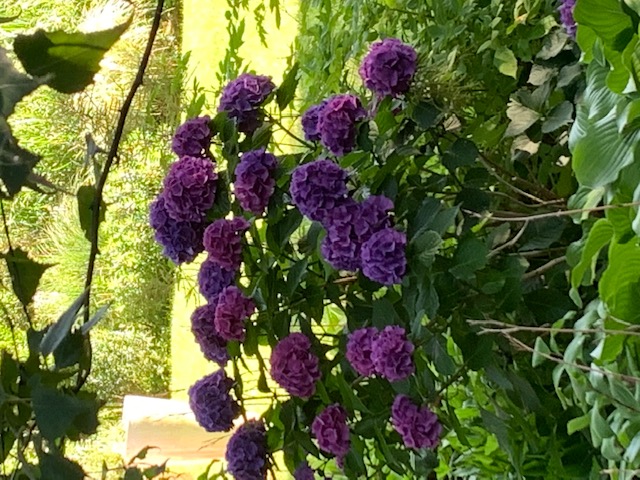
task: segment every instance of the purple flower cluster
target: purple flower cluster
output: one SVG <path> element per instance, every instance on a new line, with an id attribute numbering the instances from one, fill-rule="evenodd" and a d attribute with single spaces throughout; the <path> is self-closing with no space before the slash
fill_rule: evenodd
<path id="1" fill-rule="evenodd" d="M 375 327 L 357 329 L 349 335 L 346 350 L 346 357 L 356 372 L 360 375 L 365 376 L 372 376 L 376 371 L 375 365 L 372 356 L 374 345 L 378 336 L 378 331 Z"/>
<path id="2" fill-rule="evenodd" d="M 218 332 L 215 326 L 215 320 L 216 304 L 206 304 L 196 309 L 191 316 L 191 330 L 204 356 L 209 360 L 217 363 L 219 366 L 224 367 L 229 360 L 229 356 L 227 350 L 227 342 Z"/>
<path id="3" fill-rule="evenodd" d="M 274 155 L 265 151 L 265 149 L 261 149 L 247 152 L 243 154 L 240 161 L 235 170 L 234 194 L 240 205 L 244 210 L 249 211 L 257 215 L 261 215 L 264 211 L 275 188 L 275 180 L 274 176 L 277 165 L 277 160 Z"/>
<path id="4" fill-rule="evenodd" d="M 209 126 L 210 119 L 209 115 L 190 119 L 185 122 L 177 128 L 172 140 L 172 149 L 179 157 L 188 156 L 200 157 L 205 155 L 209 148 L 212 136 L 212 133 Z"/>
<path id="5" fill-rule="evenodd" d="M 321 244 L 321 252 L 326 261 L 335 268 L 343 270 L 354 271 L 360 268 L 360 255 L 361 243 L 355 229 L 355 225 L 359 221 L 361 208 L 359 204 L 350 198 L 342 204 L 336 207 L 327 214 L 323 223 L 326 229 L 327 233 Z"/>
<path id="6" fill-rule="evenodd" d="M 405 234 L 392 228 L 385 228 L 369 236 L 371 237 L 362 245 L 361 257 L 363 273 L 370 279 L 385 285 L 401 284 L 407 265 L 405 251 L 407 241 Z"/>
<path id="7" fill-rule="evenodd" d="M 294 480 L 315 480 L 314 471 L 310 467 L 307 462 L 303 462 L 303 463 L 299 465 L 296 469 L 294 473 Z"/>
<path id="8" fill-rule="evenodd" d="M 323 221 L 331 210 L 345 202 L 347 198 L 347 172 L 331 161 L 324 159 L 297 166 L 292 175 L 290 189 L 293 202 L 303 214 L 315 221 Z"/>
<path id="9" fill-rule="evenodd" d="M 218 302 L 215 311 L 215 327 L 220 336 L 227 340 L 233 340 L 244 341 L 245 337 L 245 328 L 244 321 L 255 311 L 255 304 L 252 299 L 245 297 L 239 288 L 235 286 L 229 286 L 222 291 L 218 298 Z"/>
<path id="10" fill-rule="evenodd" d="M 219 296 L 224 289 L 233 283 L 236 271 L 232 270 L 228 270 L 221 267 L 211 258 L 207 258 L 202 264 L 198 274 L 198 280 L 200 292 L 210 304 L 217 304 Z"/>
<path id="11" fill-rule="evenodd" d="M 212 206 L 215 198 L 217 175 L 214 170 L 215 164 L 208 159 L 199 157 L 186 156 L 171 165 L 170 169 L 164 181 L 164 189 L 162 194 L 168 214 L 174 219 L 179 221 L 202 222 L 207 212 Z"/>
<path id="12" fill-rule="evenodd" d="M 208 253 L 210 259 L 226 270 L 230 270 L 234 271 L 238 269 L 242 260 L 242 237 L 245 231 L 249 228 L 250 224 L 243 217 L 237 217 L 231 220 L 223 219 L 218 219 L 208 226 L 204 232 L 203 244 L 205 249 Z"/>
<path id="13" fill-rule="evenodd" d="M 228 441 L 225 457 L 228 465 L 228 472 L 232 474 L 236 480 L 261 480 L 266 478 L 267 466 L 267 445 L 264 425 L 262 421 L 249 420 L 237 429 Z"/>
<path id="14" fill-rule="evenodd" d="M 433 448 L 438 444 L 440 435 L 442 431 L 442 427 L 438 420 L 437 416 L 426 406 L 419 407 L 412 402 L 409 397 L 402 395 L 397 395 L 392 406 L 392 423 L 395 429 L 402 437 L 405 446 L 415 449 L 428 448 Z"/>
<path id="15" fill-rule="evenodd" d="M 322 143 L 329 151 L 335 155 L 341 156 L 351 151 L 355 147 L 355 143 L 357 132 L 357 124 L 366 118 L 366 112 L 360 101 L 356 96 L 349 94 L 340 94 L 329 98 L 327 102 L 318 113 L 317 129 Z"/>
<path id="16" fill-rule="evenodd" d="M 349 428 L 347 424 L 347 413 L 341 405 L 334 404 L 327 407 L 319 414 L 315 418 L 312 423 L 311 429 L 315 437 L 318 441 L 319 448 L 336 456 L 340 465 L 350 448 L 350 437 Z"/>
<path id="17" fill-rule="evenodd" d="M 199 424 L 208 432 L 218 432 L 229 431 L 233 426 L 233 420 L 240 414 L 240 407 L 236 400 L 231 396 L 230 391 L 233 385 L 233 380 L 227 377 L 223 369 L 206 376 L 196 382 L 188 391 L 189 397 L 189 404 Z"/>
<path id="18" fill-rule="evenodd" d="M 390 95 L 395 97 L 408 91 L 412 79 L 416 71 L 416 65 L 417 55 L 415 49 L 411 46 L 403 43 L 399 40 L 394 38 L 388 38 L 371 45 L 369 52 L 365 57 L 360 67 L 359 72 L 365 86 L 381 97 Z"/>
<path id="19" fill-rule="evenodd" d="M 320 114 L 327 103 L 327 99 L 318 104 L 311 106 L 303 115 L 301 119 L 302 127 L 305 134 L 305 138 L 310 141 L 319 141 L 321 137 L 318 127 L 319 118 Z"/>
<path id="20" fill-rule="evenodd" d="M 177 264 L 193 261 L 198 254 L 203 251 L 202 238 L 205 225 L 199 222 L 179 221 L 172 218 L 167 211 L 165 198 L 161 195 L 154 200 L 150 206 L 150 224 L 154 231 L 154 238 L 163 248 L 163 254 Z"/>
<path id="21" fill-rule="evenodd" d="M 576 4 L 576 0 L 561 0 L 561 3 L 559 7 L 560 18 L 561 22 L 565 29 L 567 33 L 571 38 L 575 39 L 576 35 L 577 27 L 573 14 Z"/>
<path id="22" fill-rule="evenodd" d="M 321 377 L 318 357 L 310 351 L 311 344 L 308 338 L 302 333 L 292 333 L 280 341 L 273 350 L 270 361 L 272 378 L 290 394 L 298 397 L 307 398 L 315 394 L 316 383 Z"/>
<path id="23" fill-rule="evenodd" d="M 414 373 L 415 367 L 412 357 L 414 346 L 412 342 L 407 339 L 404 328 L 397 326 L 386 326 L 378 335 L 372 345 L 371 358 L 375 366 L 375 372 L 390 381 L 397 381 L 402 380 Z"/>
<path id="24" fill-rule="evenodd" d="M 261 123 L 259 112 L 259 108 L 273 91 L 275 87 L 270 77 L 266 76 L 244 73 L 226 85 L 223 90 L 218 110 L 228 112 L 230 118 L 235 120 L 239 131 L 246 133 L 252 133 Z"/>
<path id="25" fill-rule="evenodd" d="M 407 339 L 404 328 L 397 326 L 387 326 L 380 332 L 374 327 L 356 329 L 349 335 L 347 345 L 346 358 L 357 373 L 364 376 L 369 376 L 376 373 L 391 381 L 403 380 L 413 373 L 415 368 L 412 358 L 414 347 L 413 343 Z"/>

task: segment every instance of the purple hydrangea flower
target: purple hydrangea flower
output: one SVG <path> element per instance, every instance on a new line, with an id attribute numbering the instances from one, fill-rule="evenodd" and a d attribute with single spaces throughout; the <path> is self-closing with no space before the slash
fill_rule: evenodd
<path id="1" fill-rule="evenodd" d="M 318 104 L 311 106 L 303 115 L 301 119 L 303 130 L 305 134 L 305 138 L 310 141 L 319 141 L 321 137 L 318 128 L 319 114 L 328 102 L 325 100 Z"/>
<path id="2" fill-rule="evenodd" d="M 573 14 L 575 8 L 576 0 L 561 0 L 561 3 L 559 9 L 561 23 L 562 23 L 567 33 L 571 38 L 575 39 L 576 35 L 577 27 Z"/>
<path id="3" fill-rule="evenodd" d="M 317 127 L 322 144 L 332 153 L 339 156 L 343 155 L 354 149 L 357 131 L 357 123 L 366 117 L 366 111 L 362 106 L 360 101 L 356 96 L 349 94 L 342 94 L 331 97 L 319 113 Z"/>
<path id="4" fill-rule="evenodd" d="M 393 209 L 393 202 L 388 198 L 382 195 L 373 195 L 364 200 L 361 205 L 359 215 L 354 224 L 355 231 L 361 242 L 365 242 L 375 233 L 391 225 L 391 220 L 387 212 Z"/>
<path id="5" fill-rule="evenodd" d="M 253 420 L 249 420 L 237 428 L 231 437 L 227 445 L 225 457 L 228 465 L 228 472 L 232 474 L 236 480 L 261 480 L 266 478 L 267 466 L 266 455 L 267 457 L 267 445 L 264 425 L 262 421 Z"/>
<path id="6" fill-rule="evenodd" d="M 255 304 L 252 299 L 245 297 L 240 289 L 234 286 L 231 286 L 224 289 L 219 296 L 217 306 L 215 312 L 215 327 L 221 337 L 227 340 L 233 340 L 244 341 L 245 337 L 245 328 L 244 321 L 252 314 L 255 309 Z"/>
<path id="7" fill-rule="evenodd" d="M 227 350 L 227 341 L 220 336 L 215 326 L 215 316 L 216 304 L 206 304 L 196 309 L 191 316 L 191 330 L 205 357 L 209 360 L 217 363 L 219 366 L 224 367 L 229 360 L 229 356 Z"/>
<path id="8" fill-rule="evenodd" d="M 277 160 L 274 155 L 265 151 L 265 149 L 261 149 L 247 152 L 243 154 L 240 161 L 235 170 L 234 194 L 240 205 L 244 210 L 249 211 L 257 215 L 261 215 L 264 211 L 275 188 L 275 180 L 274 176 L 277 165 Z"/>
<path id="9" fill-rule="evenodd" d="M 305 398 L 312 396 L 315 392 L 316 382 L 320 379 L 319 360 L 317 356 L 311 352 L 311 344 L 308 338 L 302 333 L 292 333 L 280 341 L 273 350 L 270 361 L 272 378 L 290 394 L 294 396 Z"/>
<path id="10" fill-rule="evenodd" d="M 406 257 L 405 253 L 406 241 L 406 235 L 403 233 L 391 228 L 385 228 L 370 236 L 370 238 L 363 244 L 361 252 L 362 269 L 365 276 L 372 280 L 380 283 L 384 285 L 400 284 L 406 271 Z"/>
<path id="11" fill-rule="evenodd" d="M 259 108 L 276 87 L 270 77 L 245 73 L 239 76 L 224 87 L 220 101 L 218 111 L 224 111 L 228 112 L 230 118 L 235 119 L 239 131 L 246 133 L 252 133 L 261 123 L 259 116 Z"/>
<path id="12" fill-rule="evenodd" d="M 313 220 L 322 222 L 333 209 L 346 201 L 347 197 L 347 172 L 330 160 L 322 159 L 298 166 L 294 171 L 291 178 L 290 192 L 294 203 L 303 214 Z"/>
<path id="13" fill-rule="evenodd" d="M 196 382 L 188 391 L 189 397 L 189 404 L 199 424 L 208 432 L 218 432 L 229 431 L 233 426 L 233 421 L 240 413 L 240 407 L 236 400 L 231 396 L 230 391 L 233 385 L 233 380 L 227 377 L 223 369 L 206 376 Z"/>
<path id="14" fill-rule="evenodd" d="M 376 371 L 372 356 L 373 350 L 373 346 L 378 336 L 378 329 L 371 327 L 367 328 L 361 328 L 356 330 L 349 335 L 346 350 L 346 357 L 354 369 L 359 375 L 366 376 L 373 375 Z"/>
<path id="15" fill-rule="evenodd" d="M 163 195 L 159 195 L 150 206 L 150 224 L 154 231 L 154 238 L 163 248 L 163 254 L 177 264 L 193 261 L 198 254 L 203 251 L 202 239 L 205 226 L 202 222 L 177 221 L 170 217 L 167 211 L 165 199 Z"/>
<path id="16" fill-rule="evenodd" d="M 402 380 L 414 373 L 415 368 L 412 356 L 414 349 L 413 343 L 407 339 L 404 328 L 397 326 L 386 326 L 378 335 L 372 345 L 371 358 L 374 364 L 376 373 L 391 381 L 397 381 Z"/>
<path id="17" fill-rule="evenodd" d="M 172 149 L 179 157 L 188 156 L 192 156 L 197 157 L 204 156 L 210 145 L 212 134 L 209 126 L 210 116 L 203 116 L 190 119 L 186 121 L 177 128 L 172 140 Z"/>
<path id="18" fill-rule="evenodd" d="M 442 427 L 438 420 L 437 415 L 432 412 L 427 406 L 420 407 L 416 405 L 405 395 L 397 395 L 392 406 L 392 422 L 395 429 L 402 437 L 404 445 L 412 449 L 433 448 L 439 443 L 439 438 L 442 431 Z"/>
<path id="19" fill-rule="evenodd" d="M 294 473 L 294 480 L 315 480 L 314 471 L 310 467 L 306 461 L 297 467 Z"/>
<path id="20" fill-rule="evenodd" d="M 221 267 L 211 258 L 207 258 L 202 264 L 198 274 L 198 280 L 200 292 L 210 304 L 217 304 L 220 293 L 227 287 L 233 283 L 236 271 L 232 270 L 228 270 Z"/>
<path id="21" fill-rule="evenodd" d="M 223 268 L 230 270 L 238 270 L 242 261 L 242 239 L 244 232 L 248 229 L 250 225 L 248 221 L 241 217 L 237 217 L 231 220 L 225 219 L 218 219 L 208 226 L 204 232 L 203 244 L 205 250 L 209 253 L 209 258 Z"/>
<path id="22" fill-rule="evenodd" d="M 360 66 L 359 73 L 364 82 L 365 86 L 381 97 L 388 95 L 397 96 L 406 92 L 416 71 L 416 65 L 417 55 L 415 49 L 411 46 L 403 43 L 399 40 L 394 38 L 388 38 L 373 44 Z"/>
<path id="23" fill-rule="evenodd" d="M 319 448 L 336 456 L 340 463 L 349 451 L 350 447 L 350 435 L 349 428 L 347 424 L 347 413 L 341 405 L 334 404 L 324 409 L 320 414 L 316 416 L 312 423 L 311 429 L 315 437 L 318 441 Z"/>
<path id="24" fill-rule="evenodd" d="M 342 270 L 354 271 L 360 268 L 360 258 L 361 242 L 356 232 L 355 227 L 361 216 L 360 205 L 352 199 L 348 198 L 343 203 L 328 211 L 323 222 L 323 224 L 327 230 L 327 234 L 323 240 L 321 246 L 321 251 L 323 256 L 327 262 L 337 269 Z"/>
<path id="25" fill-rule="evenodd" d="M 164 182 L 164 190 L 163 194 L 167 211 L 170 216 L 176 220 L 198 222 L 203 221 L 207 212 L 212 206 L 215 198 L 217 175 L 214 171 L 215 164 L 210 159 L 186 156 L 172 164 Z"/>

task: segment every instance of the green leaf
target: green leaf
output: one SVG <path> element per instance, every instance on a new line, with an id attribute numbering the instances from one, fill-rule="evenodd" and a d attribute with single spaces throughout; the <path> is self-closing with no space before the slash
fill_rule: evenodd
<path id="1" fill-rule="evenodd" d="M 124 475 L 123 480 L 144 480 L 142 473 L 138 468 L 134 467 L 131 467 L 127 468 Z"/>
<path id="2" fill-rule="evenodd" d="M 92 241 L 91 234 L 94 212 L 94 203 L 97 190 L 94 185 L 84 185 L 79 188 L 76 195 L 78 206 L 79 220 L 86 239 L 90 242 Z M 98 223 L 101 223 L 105 220 L 106 204 L 103 200 L 101 200 Z"/>
<path id="3" fill-rule="evenodd" d="M 575 20 L 579 25 L 589 27 L 603 40 L 605 44 L 620 52 L 626 47 L 626 43 L 624 42 L 625 32 L 630 30 L 633 34 L 633 27 L 631 17 L 625 13 L 621 7 L 621 2 L 618 0 L 581 0 L 576 4 L 573 14 Z"/>
<path id="4" fill-rule="evenodd" d="M 145 446 L 132 457 L 128 464 L 132 464 L 135 460 L 143 460 L 147 457 L 148 453 L 150 450 L 158 448 L 159 447 L 151 446 Z"/>
<path id="5" fill-rule="evenodd" d="M 166 460 L 163 464 L 151 466 L 147 468 L 142 472 L 144 477 L 149 479 L 154 478 L 159 475 L 165 472 L 166 470 Z"/>
<path id="6" fill-rule="evenodd" d="M 452 275 L 461 280 L 469 280 L 473 279 L 475 272 L 485 266 L 488 260 L 488 249 L 485 243 L 472 236 L 469 236 L 462 240 L 458 246 L 453 258 L 453 265 L 449 270 Z"/>
<path id="7" fill-rule="evenodd" d="M 534 351 L 532 357 L 532 366 L 536 367 L 543 363 L 544 361 L 548 359 L 547 356 L 551 353 L 549 348 L 541 337 L 537 337 L 535 341 L 534 347 Z"/>
<path id="8" fill-rule="evenodd" d="M 613 435 L 613 432 L 607 422 L 600 413 L 600 408 L 597 402 L 592 409 L 590 415 L 590 419 L 591 421 L 589 425 L 594 446 L 599 447 L 604 439 Z"/>
<path id="9" fill-rule="evenodd" d="M 572 121 L 573 113 L 573 104 L 568 101 L 564 101 L 553 108 L 542 125 L 542 133 L 549 133 L 554 131 L 563 126 L 567 125 Z"/>
<path id="10" fill-rule="evenodd" d="M 446 350 L 445 346 L 442 343 L 440 336 L 433 336 L 427 343 L 424 348 L 429 358 L 434 364 L 439 374 L 446 375 L 451 375 L 456 372 L 456 367 L 455 363 Z"/>
<path id="11" fill-rule="evenodd" d="M 50 327 L 42 339 L 40 346 L 40 351 L 45 357 L 51 353 L 58 347 L 68 334 L 72 327 L 88 295 L 88 290 L 85 290 L 60 317 L 55 324 Z"/>
<path id="12" fill-rule="evenodd" d="M 41 473 L 41 478 L 49 480 L 82 480 L 87 477 L 81 466 L 77 463 L 59 455 L 52 454 L 41 452 L 39 455 L 39 462 Z"/>
<path id="13" fill-rule="evenodd" d="M 95 403 L 70 395 L 65 394 L 55 389 L 38 383 L 32 389 L 32 406 L 37 424 L 43 437 L 51 441 L 62 437 L 66 435 L 73 436 L 75 432 L 85 433 L 89 434 L 94 433 L 97 426 L 97 409 Z"/>
<path id="14" fill-rule="evenodd" d="M 291 102 L 294 99 L 296 90 L 299 80 L 298 74 L 299 70 L 299 65 L 297 61 L 288 72 L 280 86 L 276 92 L 276 99 L 280 110 L 284 110 Z"/>
<path id="15" fill-rule="evenodd" d="M 11 198 L 21 190 L 21 188 L 29 183 L 29 178 L 35 165 L 39 162 L 40 158 L 31 152 L 23 149 L 19 146 L 17 141 L 13 136 L 9 125 L 4 117 L 0 115 L 0 178 L 3 183 L 4 191 L 0 191 L 0 198 Z"/>
<path id="16" fill-rule="evenodd" d="M 591 421 L 591 416 L 588 414 L 572 419 L 567 423 L 567 434 L 571 435 L 576 432 L 584 429 L 588 427 Z"/>
<path id="17" fill-rule="evenodd" d="M 439 122 L 441 115 L 440 110 L 430 102 L 422 101 L 414 106 L 410 111 L 410 115 L 411 117 L 419 127 L 425 130 L 433 127 Z"/>
<path id="18" fill-rule="evenodd" d="M 631 241 L 626 243 L 610 243 L 608 254 L 609 263 L 598 284 L 600 296 L 606 304 L 611 315 L 617 319 L 634 324 L 640 323 L 640 246 Z"/>
<path id="19" fill-rule="evenodd" d="M 592 227 L 587 237 L 581 256 L 580 261 L 573 269 L 571 273 L 571 282 L 572 288 L 577 289 L 585 280 L 585 275 L 590 269 L 591 273 L 587 278 L 587 285 L 593 281 L 595 267 L 599 252 L 605 246 L 612 240 L 614 233 L 613 225 L 606 219 L 599 219 Z"/>
<path id="20" fill-rule="evenodd" d="M 32 78 L 16 70 L 6 54 L 6 50 L 0 47 L 0 115 L 7 117 L 13 113 L 15 105 L 25 96 L 30 93 L 42 83 L 42 82 Z"/>
<path id="21" fill-rule="evenodd" d="M 576 177 L 580 184 L 593 188 L 605 186 L 616 180 L 621 170 L 633 162 L 640 137 L 640 130 L 632 130 L 620 134 L 618 130 L 618 109 L 624 110 L 628 102 L 623 96 L 613 93 L 606 84 L 606 79 L 609 69 L 594 60 L 589 66 L 587 74 L 587 86 L 583 101 L 578 105 L 576 119 L 570 133 L 569 144 L 573 154 L 572 163 Z"/>
<path id="22" fill-rule="evenodd" d="M 417 257 L 421 264 L 426 267 L 431 266 L 442 243 L 442 239 L 439 234 L 431 230 L 426 230 L 414 239 L 411 243 Z"/>
<path id="23" fill-rule="evenodd" d="M 462 139 L 457 139 L 445 153 L 442 159 L 443 164 L 451 171 L 463 166 L 468 166 L 474 164 L 479 154 L 479 152 L 475 144 L 469 140 L 460 138 Z"/>
<path id="24" fill-rule="evenodd" d="M 373 306 L 372 323 L 374 327 L 381 329 L 389 325 L 397 324 L 398 320 L 398 316 L 392 303 L 385 298 L 374 301 Z"/>
<path id="25" fill-rule="evenodd" d="M 37 77 L 46 77 L 47 84 L 62 93 L 75 93 L 81 91 L 93 82 L 94 75 L 99 71 L 101 61 L 104 55 L 119 38 L 131 23 L 132 16 L 128 21 L 111 29 L 92 33 L 66 33 L 62 31 L 46 32 L 41 29 L 30 35 L 18 35 L 14 41 L 14 50 L 26 71 L 31 75 Z"/>
<path id="26" fill-rule="evenodd" d="M 92 316 L 88 322 L 83 324 L 80 330 L 82 335 L 86 335 L 89 331 L 103 319 L 112 304 L 110 303 L 99 308 L 97 312 Z"/>
<path id="27" fill-rule="evenodd" d="M 541 118 L 541 114 L 529 108 L 514 100 L 511 100 L 507 108 L 507 115 L 510 120 L 509 125 L 505 133 L 505 136 L 510 137 L 519 135 L 523 133 Z"/>
<path id="28" fill-rule="evenodd" d="M 12 287 L 15 294 L 23 305 L 28 306 L 31 302 L 37 290 L 41 278 L 44 273 L 52 265 L 42 264 L 38 263 L 28 258 L 28 253 L 19 248 L 17 248 L 3 255 L 11 278 Z"/>
<path id="29" fill-rule="evenodd" d="M 630 463 L 635 463 L 638 459 L 640 455 L 640 432 L 638 432 L 633 438 L 630 443 L 625 452 L 624 457 L 625 460 Z"/>
<path id="30" fill-rule="evenodd" d="M 289 297 L 296 291 L 307 272 L 308 261 L 310 260 L 306 257 L 300 260 L 299 260 L 293 264 L 289 270 L 287 277 L 287 285 L 286 292 Z"/>
<path id="31" fill-rule="evenodd" d="M 495 51 L 494 60 L 494 64 L 502 74 L 515 78 L 517 77 L 517 72 L 518 64 L 517 59 L 512 50 L 504 46 L 499 48 Z"/>

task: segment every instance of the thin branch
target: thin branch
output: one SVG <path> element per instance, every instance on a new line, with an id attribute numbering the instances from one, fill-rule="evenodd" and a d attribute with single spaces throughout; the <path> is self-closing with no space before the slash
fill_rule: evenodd
<path id="1" fill-rule="evenodd" d="M 298 142 L 305 147 L 310 148 L 314 148 L 314 145 L 302 139 L 293 133 L 288 129 L 278 120 L 270 114 L 267 113 L 269 120 L 279 127 L 283 131 Z"/>
<path id="2" fill-rule="evenodd" d="M 588 213 L 612 209 L 633 207 L 640 206 L 640 202 L 629 202 L 627 203 L 606 205 L 585 209 L 580 209 L 564 210 L 553 212 L 549 212 L 542 214 L 524 216 L 502 217 L 497 217 L 490 214 L 482 214 L 467 210 L 462 210 L 466 213 L 472 216 L 490 221 L 511 222 L 520 222 L 542 220 L 542 219 L 566 216 L 583 213 Z"/>
<path id="3" fill-rule="evenodd" d="M 541 275 L 555 266 L 566 261 L 566 256 L 563 256 L 553 259 L 541 266 L 536 269 L 531 271 L 524 274 L 522 278 L 524 280 L 528 280 L 536 277 Z"/>
<path id="4" fill-rule="evenodd" d="M 514 237 L 510 240 L 501 245 L 490 252 L 488 256 L 490 258 L 494 256 L 504 249 L 509 248 L 514 246 L 522 236 L 528 225 L 528 222 L 524 222 L 524 224 Z"/>
<path id="5" fill-rule="evenodd" d="M 502 333 L 533 332 L 554 334 L 559 333 L 574 334 L 578 333 L 585 334 L 600 334 L 619 335 L 640 336 L 640 331 L 627 329 L 620 330 L 606 329 L 585 329 L 559 328 L 539 326 L 530 326 L 514 325 L 494 320 L 483 320 L 467 319 L 467 323 L 472 326 L 480 326 L 481 330 L 478 334 Z M 485 328 L 487 326 L 496 328 Z"/>
<path id="6" fill-rule="evenodd" d="M 144 75 L 149 62 L 155 40 L 160 24 L 164 6 L 164 0 L 157 0 L 156 8 L 145 51 L 141 59 L 137 73 L 121 109 L 113 138 L 103 170 L 96 186 L 96 193 L 92 207 L 92 221 L 89 236 L 91 240 L 91 247 L 86 275 L 85 286 L 87 294 L 84 306 L 84 323 L 88 322 L 90 318 L 90 300 L 91 288 L 98 251 L 99 229 L 100 222 L 99 220 L 104 188 L 111 168 L 118 155 L 119 144 L 122 138 L 127 117 L 138 88 L 143 84 Z"/>

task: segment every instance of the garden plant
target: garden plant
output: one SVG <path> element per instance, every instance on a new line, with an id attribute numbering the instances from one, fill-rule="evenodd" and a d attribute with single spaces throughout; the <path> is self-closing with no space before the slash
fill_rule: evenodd
<path id="1" fill-rule="evenodd" d="M 177 266 L 199 259 L 198 288 L 206 303 L 191 314 L 192 332 L 212 369 L 189 389 L 189 402 L 198 423 L 209 432 L 230 432 L 224 462 L 213 461 L 200 478 L 260 479 L 282 475 L 297 478 L 634 478 L 640 470 L 640 383 L 637 328 L 640 297 L 638 110 L 640 6 L 621 0 L 533 1 L 346 1 L 314 0 L 301 4 L 299 41 L 291 68 L 277 86 L 270 72 L 241 71 L 242 29 L 230 28 L 230 47 L 220 73 L 226 82 L 213 112 L 197 112 L 177 129 L 170 147 L 176 157 L 149 208 L 149 224 L 166 257 Z M 1 365 L 2 459 L 14 478 L 84 478 L 82 467 L 64 457 L 64 443 L 95 431 L 98 402 L 85 384 L 91 368 L 90 330 L 105 312 L 91 312 L 89 298 L 103 206 L 102 189 L 117 152 L 119 122 L 112 148 L 95 186 L 79 196 L 80 218 L 92 246 L 85 291 L 58 321 L 43 331 L 28 331 L 30 357 L 22 360 L 5 351 Z M 85 80 L 75 85 L 58 70 L 60 46 L 30 57 L 63 35 L 42 33 L 18 37 L 13 48 L 28 74 L 20 73 L 3 57 L 5 84 L 17 85 L 2 95 L 2 166 L 0 173 L 6 199 L 30 184 L 38 156 L 19 147 L 5 120 L 21 97 L 43 81 L 63 91 L 83 88 L 96 70 L 83 71 Z M 27 253 L 10 245 L 4 259 L 26 316 L 44 266 L 30 260 Z M 269 404 L 259 419 L 248 417 L 246 405 L 256 393 L 242 382 L 250 363 L 257 366 L 257 391 Z M 90 51 L 107 49 L 125 26 L 80 39 Z M 160 0 L 146 53 L 121 119 L 143 75 L 162 5 Z M 124 478 L 149 478 L 163 473 L 163 466 L 143 470 L 124 465 Z M 284 133 L 296 146 L 289 154 L 278 153 L 275 136 Z M 230 2 L 230 26 L 249 2 Z M 293 127 L 287 120 L 291 109 L 301 111 Z"/>

